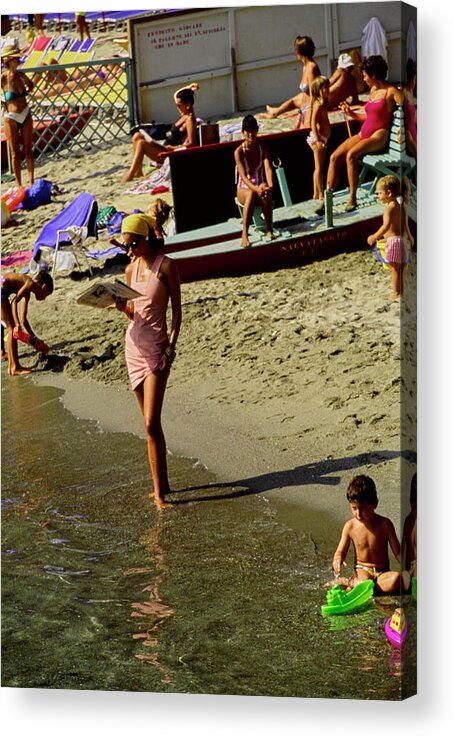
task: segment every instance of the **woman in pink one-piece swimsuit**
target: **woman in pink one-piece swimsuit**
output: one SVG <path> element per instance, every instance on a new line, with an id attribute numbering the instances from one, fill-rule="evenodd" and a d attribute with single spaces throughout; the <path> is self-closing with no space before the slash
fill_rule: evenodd
<path id="1" fill-rule="evenodd" d="M 177 267 L 173 261 L 161 253 L 162 241 L 156 238 L 151 219 L 144 214 L 134 214 L 123 219 L 122 232 L 124 246 L 132 260 L 125 272 L 127 285 L 143 295 L 129 302 L 117 299 L 117 308 L 125 313 L 131 321 L 126 333 L 125 354 L 129 377 L 143 415 L 147 437 L 148 454 L 153 482 L 155 503 L 158 508 L 169 507 L 164 498 L 170 491 L 167 469 L 166 445 L 161 423 L 161 413 L 165 390 L 171 366 L 175 356 L 175 348 L 181 324 L 181 307 L 180 284 Z M 171 302 L 172 316 L 170 336 L 167 331 L 166 315 L 169 298 Z"/>
<path id="2" fill-rule="evenodd" d="M 345 103 L 340 106 L 345 114 L 358 121 L 363 121 L 360 131 L 343 141 L 331 155 L 327 176 L 327 188 L 334 191 L 338 181 L 341 167 L 346 163 L 349 186 L 349 197 L 345 210 L 349 212 L 357 209 L 357 192 L 359 172 L 359 160 L 366 154 L 374 154 L 383 151 L 387 146 L 393 113 L 397 105 L 401 105 L 401 92 L 393 85 L 386 81 L 389 66 L 381 56 L 375 55 L 367 58 L 362 62 L 361 69 L 364 81 L 370 88 L 370 97 L 364 108 L 364 113 L 358 113 Z"/>

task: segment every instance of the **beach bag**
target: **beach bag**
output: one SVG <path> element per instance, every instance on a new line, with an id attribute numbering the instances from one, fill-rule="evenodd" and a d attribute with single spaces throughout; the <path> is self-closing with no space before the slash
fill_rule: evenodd
<path id="1" fill-rule="evenodd" d="M 113 206 L 105 206 L 99 210 L 97 217 L 97 225 L 98 229 L 102 229 L 107 228 L 113 215 L 117 212 L 116 208 Z"/>
<path id="2" fill-rule="evenodd" d="M 21 186 L 15 186 L 10 188 L 2 195 L 1 199 L 6 205 L 10 213 L 17 209 L 21 204 L 24 198 L 25 194 L 25 188 Z"/>
<path id="3" fill-rule="evenodd" d="M 31 187 L 25 190 L 25 195 L 22 202 L 22 207 L 27 210 L 32 210 L 42 205 L 45 205 L 51 202 L 52 183 L 50 181 L 43 179 L 37 179 Z"/>
<path id="4" fill-rule="evenodd" d="M 111 217 L 107 226 L 108 233 L 111 234 L 117 233 L 121 231 L 121 226 L 123 218 L 130 214 L 122 211 L 116 211 Z M 133 209 L 132 214 L 140 213 L 143 212 L 139 209 Z"/>
<path id="5" fill-rule="evenodd" d="M 128 213 L 121 211 L 116 211 L 110 218 L 107 225 L 107 229 L 109 234 L 114 234 L 120 232 L 121 228 L 121 224 L 124 217 L 128 216 Z"/>

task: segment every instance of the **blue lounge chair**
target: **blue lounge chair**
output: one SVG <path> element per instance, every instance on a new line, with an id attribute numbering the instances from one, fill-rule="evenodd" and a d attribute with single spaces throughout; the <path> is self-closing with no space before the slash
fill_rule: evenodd
<path id="1" fill-rule="evenodd" d="M 78 249 L 85 259 L 90 273 L 93 274 L 85 252 L 81 247 L 83 242 L 89 237 L 98 238 L 96 219 L 98 211 L 98 206 L 95 196 L 88 193 L 82 192 L 56 216 L 44 226 L 35 242 L 33 249 L 32 262 L 39 262 L 41 249 L 49 249 L 54 251 L 53 274 L 55 276 L 58 251 L 62 248 L 68 248 L 73 253 L 77 266 L 80 270 L 75 251 Z"/>

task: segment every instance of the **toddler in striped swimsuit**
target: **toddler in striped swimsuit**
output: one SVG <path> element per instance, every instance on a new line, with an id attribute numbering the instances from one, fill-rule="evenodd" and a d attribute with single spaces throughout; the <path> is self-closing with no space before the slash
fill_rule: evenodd
<path id="1" fill-rule="evenodd" d="M 390 298 L 394 300 L 399 300 L 403 293 L 403 279 L 404 269 L 407 262 L 407 242 L 412 245 L 413 239 L 409 230 L 406 209 L 406 202 L 409 198 L 405 196 L 401 206 L 398 200 L 401 191 L 400 180 L 394 175 L 387 175 L 377 180 L 376 191 L 379 201 L 385 205 L 385 209 L 382 226 L 374 233 L 368 237 L 367 242 L 372 248 L 376 241 L 382 238 L 386 240 L 385 257 L 391 272 L 392 292 Z"/>

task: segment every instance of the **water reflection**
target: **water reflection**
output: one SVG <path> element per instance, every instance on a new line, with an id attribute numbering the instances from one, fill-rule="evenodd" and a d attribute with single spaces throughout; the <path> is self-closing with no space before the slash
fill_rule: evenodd
<path id="1" fill-rule="evenodd" d="M 141 650 L 135 654 L 136 658 L 157 668 L 161 675 L 162 683 L 170 684 L 173 680 L 169 672 L 159 658 L 159 638 L 161 630 L 175 613 L 174 609 L 163 601 L 160 594 L 161 585 L 169 573 L 169 568 L 166 562 L 165 552 L 162 544 L 163 528 L 165 524 L 159 521 L 140 537 L 140 543 L 149 554 L 149 560 L 153 562 L 153 566 L 149 566 L 128 568 L 124 573 L 124 577 L 133 577 L 139 575 L 150 575 L 152 581 L 140 589 L 144 600 L 132 603 L 130 617 L 134 619 L 134 625 L 137 630 L 132 635 L 133 639 L 140 642 Z"/>

